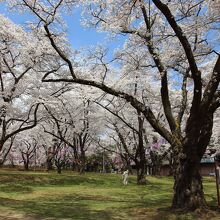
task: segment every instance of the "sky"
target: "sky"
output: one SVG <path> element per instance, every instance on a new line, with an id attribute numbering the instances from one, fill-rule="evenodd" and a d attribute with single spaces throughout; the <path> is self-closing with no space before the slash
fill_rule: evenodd
<path id="1" fill-rule="evenodd" d="M 96 32 L 95 28 L 87 28 L 83 27 L 80 23 L 81 17 L 81 9 L 77 7 L 72 15 L 65 16 L 65 22 L 66 20 L 68 26 L 68 30 L 67 35 L 71 44 L 74 49 L 77 49 L 86 48 L 90 46 L 100 44 L 108 47 L 109 53 L 108 58 L 112 57 L 115 48 L 122 46 L 124 40 L 123 37 L 116 38 L 112 40 L 108 40 L 107 33 Z M 24 25 L 25 25 L 26 22 L 31 20 L 31 16 L 27 14 L 21 14 L 14 12 L 10 12 L 8 11 L 6 6 L 4 3 L 0 3 L 0 14 L 3 14 L 17 24 Z"/>
<path id="2" fill-rule="evenodd" d="M 74 50 L 75 49 L 79 50 L 82 48 L 86 48 L 97 44 L 106 46 L 108 49 L 109 54 L 107 55 L 108 59 L 112 59 L 113 58 L 114 50 L 119 47 L 122 47 L 123 43 L 124 43 L 125 37 L 119 37 L 109 40 L 107 33 L 96 32 L 95 28 L 87 28 L 83 27 L 80 23 L 81 17 L 81 8 L 79 7 L 75 9 L 72 15 L 64 16 L 66 23 L 67 21 L 68 29 L 67 36 Z M 11 19 L 14 22 L 21 25 L 25 25 L 26 22 L 31 20 L 31 16 L 27 14 L 21 14 L 14 12 L 8 12 L 5 3 L 0 2 L 0 13 Z M 213 31 L 209 33 L 208 40 L 213 41 L 214 36 Z M 220 46 L 218 45 L 213 46 L 215 47 L 216 51 L 220 51 Z"/>

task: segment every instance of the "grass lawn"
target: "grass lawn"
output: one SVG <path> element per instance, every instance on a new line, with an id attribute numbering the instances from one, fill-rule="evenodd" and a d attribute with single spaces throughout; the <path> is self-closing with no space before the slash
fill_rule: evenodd
<path id="1" fill-rule="evenodd" d="M 129 178 L 130 181 L 128 186 L 123 186 L 121 182 L 121 175 L 113 174 L 100 174 L 88 173 L 82 176 L 69 172 L 59 175 L 55 173 L 39 173 L 16 171 L 8 171 L 0 170 L 0 220 L 50 220 L 54 219 L 71 220 L 69 219 L 79 220 L 83 219 L 88 220 L 107 220 L 116 219 L 137 220 L 148 219 L 152 220 L 199 219 L 220 220 L 220 212 L 212 210 L 203 212 L 202 210 L 192 213 L 185 214 L 181 213 L 172 213 L 169 209 L 172 197 L 172 178 L 160 177 L 161 178 L 148 177 L 149 183 L 145 186 L 137 186 L 135 176 Z M 210 206 L 216 205 L 216 195 L 214 178 L 205 178 L 205 188 L 206 198 Z"/>

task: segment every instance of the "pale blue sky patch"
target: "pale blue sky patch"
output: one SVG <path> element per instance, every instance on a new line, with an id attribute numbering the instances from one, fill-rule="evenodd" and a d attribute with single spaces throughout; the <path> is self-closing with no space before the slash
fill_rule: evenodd
<path id="1" fill-rule="evenodd" d="M 75 49 L 79 50 L 83 48 L 84 49 L 88 48 L 93 45 L 101 45 L 108 48 L 108 53 L 107 57 L 108 59 L 112 59 L 113 55 L 115 49 L 122 46 L 124 41 L 124 37 L 116 37 L 112 39 L 108 39 L 107 33 L 101 32 L 97 32 L 95 28 L 87 28 L 82 26 L 81 23 L 81 10 L 83 10 L 79 7 L 80 8 L 74 9 L 73 13 L 63 16 L 65 21 L 67 24 L 67 36 L 71 45 L 72 45 L 73 49 Z M 19 14 L 21 13 L 14 11 L 8 11 L 6 6 L 5 3 L 0 3 L 0 13 L 7 17 L 17 24 L 23 25 L 24 27 L 27 22 L 32 20 L 32 18 L 30 14 L 26 13 Z"/>

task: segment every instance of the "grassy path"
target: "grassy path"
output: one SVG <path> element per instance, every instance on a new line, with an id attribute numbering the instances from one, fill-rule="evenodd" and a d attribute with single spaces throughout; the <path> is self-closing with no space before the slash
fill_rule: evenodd
<path id="1" fill-rule="evenodd" d="M 199 209 L 197 212 L 188 214 L 176 213 L 170 213 L 169 208 L 172 197 L 172 178 L 161 177 L 163 178 L 148 177 L 149 183 L 145 186 L 136 186 L 135 177 L 130 177 L 130 181 L 128 186 L 121 185 L 121 175 L 113 174 L 98 174 L 90 173 L 83 176 L 72 173 L 67 173 L 60 175 L 53 173 L 49 174 L 45 173 L 9 172 L 0 171 L 0 220 L 79 220 L 83 219 L 88 220 L 108 220 L 115 219 L 138 220 L 164 220 L 199 219 L 220 220 L 220 213 L 215 211 L 203 212 Z M 205 191 L 207 200 L 210 206 L 216 204 L 215 191 L 215 183 L 213 178 L 205 178 Z"/>

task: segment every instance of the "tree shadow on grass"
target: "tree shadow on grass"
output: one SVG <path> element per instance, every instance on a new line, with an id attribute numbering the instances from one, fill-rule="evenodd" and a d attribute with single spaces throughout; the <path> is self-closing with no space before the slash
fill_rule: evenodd
<path id="1" fill-rule="evenodd" d="M 57 200 L 47 201 L 37 200 L 39 201 L 22 201 L 10 199 L 0 198 L 0 204 L 4 207 L 5 207 L 15 210 L 13 211 L 24 212 L 26 216 L 31 217 L 34 219 L 42 219 L 46 218 L 59 219 L 68 219 L 79 220 L 83 219 L 88 220 L 97 220 L 102 219 L 109 220 L 113 219 L 113 211 L 109 210 L 101 210 L 99 211 L 90 209 L 88 205 L 84 203 L 83 205 L 82 203 L 75 201 L 69 202 L 65 202 L 63 198 L 62 201 Z"/>
<path id="2" fill-rule="evenodd" d="M 216 219 L 214 220 L 220 219 L 220 216 L 218 212 L 210 209 L 200 209 L 196 210 L 193 212 L 175 211 L 174 211 L 170 208 L 165 208 L 163 209 L 158 209 L 156 213 L 151 219 L 152 220 L 208 220 L 206 219 L 212 220 Z"/>
<path id="3" fill-rule="evenodd" d="M 128 206 L 131 207 L 134 205 L 136 205 L 140 207 L 149 207 L 151 208 L 157 206 L 161 204 L 163 206 L 168 206 L 171 204 L 172 198 L 172 187 L 169 186 L 171 185 L 161 184 L 156 184 L 148 183 L 147 185 L 141 186 L 137 186 L 137 188 L 133 189 L 133 194 L 129 191 L 119 192 L 111 194 L 126 200 L 130 200 L 130 203 L 128 203 Z"/>

